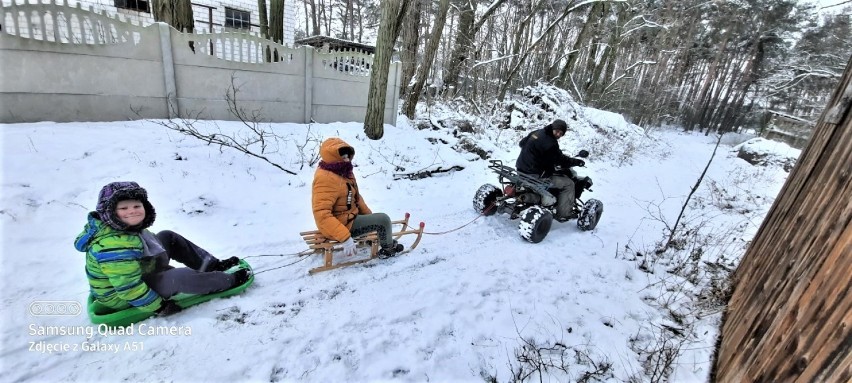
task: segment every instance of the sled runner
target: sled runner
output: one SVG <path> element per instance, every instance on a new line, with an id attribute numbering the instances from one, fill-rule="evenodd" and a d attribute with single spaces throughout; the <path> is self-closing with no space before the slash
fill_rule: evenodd
<path id="1" fill-rule="evenodd" d="M 340 243 L 334 240 L 329 239 L 324 236 L 317 230 L 313 230 L 299 233 L 314 254 L 323 254 L 324 260 L 323 265 L 309 270 L 309 274 L 313 275 L 315 273 L 358 264 L 377 258 L 379 247 L 379 240 L 375 231 L 355 238 L 356 248 L 370 247 L 370 256 L 367 258 L 358 259 L 350 261 L 334 263 L 333 253 L 342 248 Z M 401 229 L 392 234 L 395 241 L 403 236 L 411 234 L 416 234 L 416 238 L 412 244 L 403 251 L 396 254 L 404 254 L 416 248 L 422 236 L 425 223 L 421 222 L 416 230 L 408 225 L 410 214 L 406 212 L 405 219 L 391 222 L 392 225 L 400 225 Z"/>
<path id="2" fill-rule="evenodd" d="M 118 311 L 114 311 L 110 308 L 97 303 L 91 295 L 88 297 L 88 315 L 93 324 L 104 324 L 111 326 L 123 327 L 147 319 L 156 313 L 143 311 L 133 307 Z M 170 299 L 177 303 L 181 308 L 185 308 L 199 304 L 217 298 L 232 296 L 241 293 L 253 283 L 254 277 L 253 272 L 248 280 L 241 285 L 233 287 L 227 290 L 208 294 L 178 294 Z M 232 273 L 240 269 L 252 270 L 250 265 L 246 261 L 241 259 L 238 265 L 226 272 Z"/>

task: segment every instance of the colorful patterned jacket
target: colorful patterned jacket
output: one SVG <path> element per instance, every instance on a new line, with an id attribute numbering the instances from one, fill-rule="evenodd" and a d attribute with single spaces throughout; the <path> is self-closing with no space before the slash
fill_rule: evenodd
<path id="1" fill-rule="evenodd" d="M 142 239 L 138 233 L 117 230 L 109 226 L 99 219 L 97 213 L 89 213 L 88 222 L 75 241 L 75 246 L 78 251 L 86 253 L 86 272 L 90 286 L 90 292 L 98 302 L 108 307 L 118 310 L 133 306 L 145 311 L 154 311 L 160 308 L 163 299 L 142 280 L 142 275 L 151 272 L 155 266 L 153 260 L 143 259 L 144 249 Z"/>

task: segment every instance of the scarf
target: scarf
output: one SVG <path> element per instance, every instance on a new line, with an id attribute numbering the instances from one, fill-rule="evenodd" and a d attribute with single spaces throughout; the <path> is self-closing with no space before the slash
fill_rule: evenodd
<path id="1" fill-rule="evenodd" d="M 353 167 L 352 163 L 348 161 L 343 161 L 331 163 L 326 162 L 321 160 L 319 163 L 319 168 L 325 170 L 329 171 L 340 176 L 344 178 L 354 178 Z"/>

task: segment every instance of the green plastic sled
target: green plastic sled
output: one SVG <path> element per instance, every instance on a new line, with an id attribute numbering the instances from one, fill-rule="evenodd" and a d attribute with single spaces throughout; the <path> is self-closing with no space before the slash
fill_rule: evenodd
<path id="1" fill-rule="evenodd" d="M 120 311 L 116 311 L 99 303 L 90 295 L 88 299 L 88 315 L 93 324 L 105 324 L 109 326 L 123 327 L 147 319 L 156 313 L 143 311 L 135 307 L 128 308 Z M 178 294 L 172 298 L 180 307 L 185 308 L 199 304 L 213 299 L 231 296 L 239 294 L 249 287 L 254 282 L 254 274 L 252 273 L 248 280 L 241 285 L 230 289 L 214 293 L 200 295 L 196 294 Z M 240 260 L 239 264 L 227 272 L 232 273 L 240 269 L 252 270 L 250 265 L 244 260 Z"/>

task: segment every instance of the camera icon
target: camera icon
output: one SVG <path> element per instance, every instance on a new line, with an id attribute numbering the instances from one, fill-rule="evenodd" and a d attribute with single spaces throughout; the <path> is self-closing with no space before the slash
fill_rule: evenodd
<path id="1" fill-rule="evenodd" d="M 79 302 L 73 301 L 33 301 L 28 308 L 29 313 L 34 316 L 74 316 L 79 315 L 82 311 L 82 306 Z"/>

